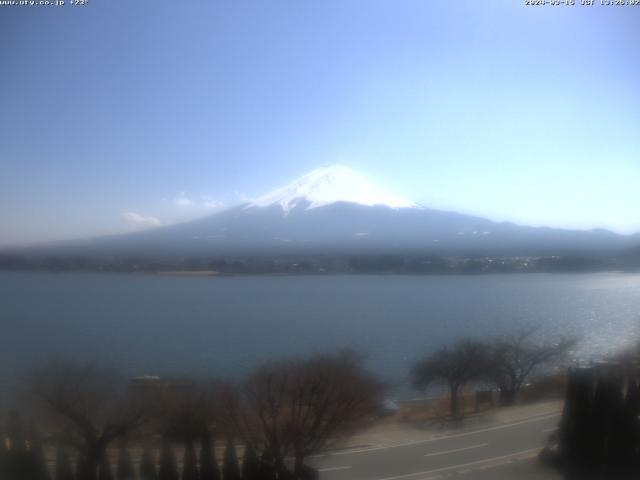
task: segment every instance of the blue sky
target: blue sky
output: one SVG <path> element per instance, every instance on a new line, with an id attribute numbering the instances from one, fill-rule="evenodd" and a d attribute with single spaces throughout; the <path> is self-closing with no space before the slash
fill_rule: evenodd
<path id="1" fill-rule="evenodd" d="M 640 28 L 640 7 L 524 7 L 520 1 L 477 1 L 431 2 L 422 0 L 224 1 L 157 1 L 91 0 L 86 7 L 0 7 L 0 73 L 0 245 L 126 231 L 157 223 L 168 223 L 199 216 L 268 191 L 320 165 L 342 163 L 360 170 L 389 190 L 423 204 L 527 224 L 589 228 L 599 226 L 622 232 L 640 232 Z"/>

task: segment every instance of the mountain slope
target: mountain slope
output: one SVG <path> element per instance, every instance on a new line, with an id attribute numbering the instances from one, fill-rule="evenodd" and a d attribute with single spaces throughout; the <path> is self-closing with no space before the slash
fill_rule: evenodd
<path id="1" fill-rule="evenodd" d="M 640 244 L 640 237 L 618 235 L 605 230 L 584 231 L 529 227 L 491 221 L 483 218 L 421 207 L 410 201 L 384 191 L 360 174 L 346 167 L 334 166 L 315 170 L 287 185 L 250 202 L 195 221 L 128 234 L 103 237 L 56 248 L 56 254 L 103 255 L 203 256 L 306 253 L 424 253 L 444 255 L 561 255 L 567 253 L 606 254 L 618 252 Z"/>
<path id="2" fill-rule="evenodd" d="M 131 251 L 161 254 L 215 254 L 320 253 L 414 252 L 471 255 L 506 255 L 563 254 L 569 252 L 612 252 L 638 244 L 637 238 L 617 235 L 604 230 L 582 231 L 524 227 L 508 223 L 499 223 L 477 217 L 428 209 L 408 208 L 395 209 L 385 206 L 371 206 L 340 202 L 310 209 L 308 203 L 301 202 L 288 211 L 274 205 L 257 208 L 245 205 L 193 222 L 121 236 L 97 239 L 92 244 L 92 249 L 126 252 Z"/>

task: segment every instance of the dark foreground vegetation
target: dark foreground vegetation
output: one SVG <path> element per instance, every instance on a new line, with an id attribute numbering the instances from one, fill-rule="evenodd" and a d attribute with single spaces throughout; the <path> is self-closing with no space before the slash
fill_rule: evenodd
<path id="1" fill-rule="evenodd" d="M 316 479 L 318 473 L 304 463 L 306 458 L 365 425 L 378 414 L 383 389 L 381 384 L 362 369 L 358 357 L 347 351 L 331 355 L 321 355 L 306 360 L 277 362 L 262 366 L 241 384 L 199 383 L 180 381 L 169 382 L 156 377 L 134 378 L 124 389 L 122 379 L 109 370 L 92 366 L 50 365 L 34 374 L 28 394 L 28 423 L 15 411 L 1 423 L 4 429 L 0 446 L 0 479 L 5 480 L 195 480 Z M 48 470 L 43 449 L 43 443 L 56 447 L 55 467 Z"/>
<path id="2" fill-rule="evenodd" d="M 146 376 L 126 380 L 107 367 L 74 363 L 48 364 L 34 373 L 20 399 L 20 409 L 0 417 L 0 480 L 301 480 L 318 478 L 318 472 L 306 464 L 308 457 L 333 446 L 382 415 L 385 386 L 363 369 L 361 358 L 349 350 L 306 358 L 266 363 L 240 383 L 194 381 Z M 488 341 L 468 339 L 438 350 L 416 364 L 411 373 L 416 387 L 423 389 L 436 383 L 447 387 L 452 415 L 456 419 L 460 413 L 458 397 L 464 385 L 472 384 L 479 400 L 498 392 L 501 405 L 512 405 L 532 376 L 560 363 L 576 342 L 573 338 L 551 343 L 536 341 L 535 330 L 528 330 Z M 614 459 L 630 467 L 640 464 L 640 395 L 635 370 L 625 371 L 624 376 L 609 377 L 580 370 L 573 373 L 568 388 L 567 405 L 555 457 L 557 463 L 573 464 L 585 455 L 602 463 Z"/>
<path id="3" fill-rule="evenodd" d="M 640 356 L 638 351 L 610 362 L 584 368 L 573 368 L 569 373 L 564 411 L 557 434 L 553 435 L 541 458 L 563 471 L 566 480 L 630 480 L 640 478 Z"/>

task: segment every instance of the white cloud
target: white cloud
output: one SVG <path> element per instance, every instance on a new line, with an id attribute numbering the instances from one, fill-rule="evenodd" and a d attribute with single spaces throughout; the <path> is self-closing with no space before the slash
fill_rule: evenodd
<path id="1" fill-rule="evenodd" d="M 125 220 L 131 224 L 140 227 L 152 227 L 161 225 L 161 221 L 157 218 L 152 216 L 145 216 L 132 211 L 128 212 L 124 212 L 122 215 Z"/>
<path id="2" fill-rule="evenodd" d="M 234 193 L 237 199 L 242 203 L 248 203 L 253 201 L 253 198 L 243 193 L 238 191 L 234 191 Z"/>
<path id="3" fill-rule="evenodd" d="M 181 192 L 178 196 L 174 198 L 174 203 L 179 206 L 182 207 L 189 207 L 193 205 L 193 201 L 187 196 L 185 192 Z"/>
<path id="4" fill-rule="evenodd" d="M 224 202 L 217 200 L 213 199 L 212 197 L 206 196 L 202 196 L 202 206 L 208 209 L 214 209 L 218 210 L 224 208 L 225 206 Z"/>

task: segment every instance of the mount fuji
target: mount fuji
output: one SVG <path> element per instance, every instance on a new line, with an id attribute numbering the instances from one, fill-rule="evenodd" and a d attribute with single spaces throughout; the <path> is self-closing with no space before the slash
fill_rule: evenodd
<path id="1" fill-rule="evenodd" d="M 197 220 L 133 233 L 97 238 L 56 247 L 55 254 L 91 255 L 116 257 L 135 256 L 209 258 L 238 255 L 341 254 L 393 253 L 398 254 L 517 256 L 522 255 L 615 254 L 640 244 L 640 236 L 619 235 L 606 230 L 572 230 L 522 226 L 458 213 L 430 209 L 383 190 L 360 173 L 344 166 L 331 166 L 314 170 L 284 186 L 248 202 Z"/>
<path id="2" fill-rule="evenodd" d="M 567 252 L 612 252 L 639 244 L 638 236 L 623 236 L 604 230 L 587 231 L 529 227 L 493 221 L 478 217 L 426 208 L 400 196 L 387 192 L 367 179 L 364 175 L 347 167 L 338 165 L 316 169 L 286 185 L 251 201 L 194 221 L 128 234 L 96 238 L 83 244 L 88 253 L 213 256 L 235 254 L 248 254 L 405 252 L 443 254 L 510 255 L 561 254 Z"/>

